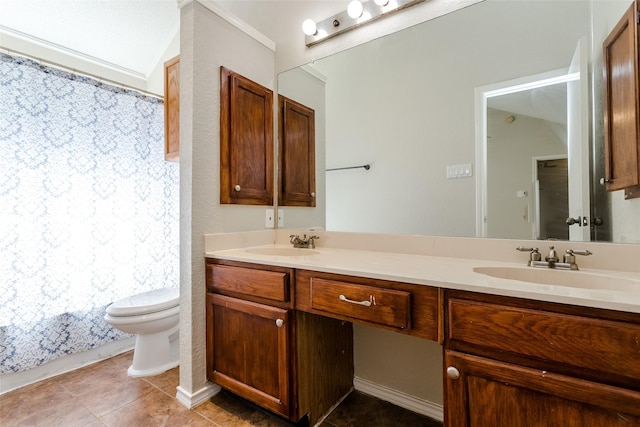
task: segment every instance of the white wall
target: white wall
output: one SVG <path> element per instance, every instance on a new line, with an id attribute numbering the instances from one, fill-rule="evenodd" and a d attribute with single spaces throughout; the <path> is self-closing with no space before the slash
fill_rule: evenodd
<path id="1" fill-rule="evenodd" d="M 445 166 L 475 162 L 475 140 L 474 91 L 476 87 L 569 66 L 578 38 L 588 34 L 589 8 L 586 2 L 529 2 L 525 8 L 521 2 L 497 2 L 487 1 L 352 49 L 315 62 L 313 66 L 327 76 L 327 168 L 371 163 L 371 171 L 355 170 L 327 173 L 327 226 L 328 230 L 460 236 L 475 236 L 475 178 L 446 179 Z"/>
<path id="2" fill-rule="evenodd" d="M 178 395 L 194 400 L 207 386 L 205 367 L 205 303 L 204 234 L 264 228 L 264 207 L 229 205 L 219 205 L 220 172 L 219 167 L 220 105 L 220 65 L 224 66 L 268 88 L 275 88 L 274 51 L 235 27 L 208 8 L 215 6 L 210 2 L 190 2 L 182 4 L 180 40 L 181 70 L 180 80 L 181 94 L 180 128 L 181 230 L 180 244 L 181 288 L 180 387 Z"/>

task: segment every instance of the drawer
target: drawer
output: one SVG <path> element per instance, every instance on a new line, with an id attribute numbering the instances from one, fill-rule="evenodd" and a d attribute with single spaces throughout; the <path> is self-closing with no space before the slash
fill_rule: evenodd
<path id="1" fill-rule="evenodd" d="M 289 280 L 289 273 L 230 266 L 211 264 L 207 264 L 207 286 L 210 291 L 228 293 L 235 295 L 243 295 L 251 297 L 263 298 L 275 301 L 286 302 L 290 301 Z"/>
<path id="2" fill-rule="evenodd" d="M 455 298 L 447 298 L 447 333 L 446 340 L 448 348 L 460 349 L 470 353 L 486 354 L 503 359 L 512 356 L 523 356 L 529 360 L 536 361 L 538 366 L 551 366 L 561 370 L 570 369 L 574 372 L 591 371 L 619 377 L 640 379 L 640 324 L 600 318 L 594 318 L 573 314 L 535 309 L 532 305 L 522 307 Z"/>
<path id="3" fill-rule="evenodd" d="M 311 309 L 326 312 L 337 315 L 407 330 L 410 326 L 410 292 L 380 288 L 313 277 L 311 281 Z"/>

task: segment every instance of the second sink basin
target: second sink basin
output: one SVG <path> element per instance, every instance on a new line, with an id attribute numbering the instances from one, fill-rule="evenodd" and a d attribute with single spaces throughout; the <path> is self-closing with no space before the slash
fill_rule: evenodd
<path id="1" fill-rule="evenodd" d="M 502 267 L 478 267 L 473 269 L 474 272 L 497 278 L 515 280 L 541 284 L 563 286 L 587 289 L 617 290 L 628 291 L 640 291 L 640 280 L 635 280 L 630 278 L 618 277 L 588 273 L 577 271 L 572 271 L 527 267 L 520 268 Z"/>
<path id="2" fill-rule="evenodd" d="M 307 256 L 319 254 L 320 252 L 309 249 L 302 248 L 282 247 L 265 247 L 261 248 L 246 249 L 246 252 L 253 254 L 261 255 L 274 256 Z"/>

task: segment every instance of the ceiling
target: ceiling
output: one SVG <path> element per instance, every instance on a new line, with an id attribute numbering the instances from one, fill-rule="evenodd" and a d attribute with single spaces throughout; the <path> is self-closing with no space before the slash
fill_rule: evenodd
<path id="1" fill-rule="evenodd" d="M 178 7 L 178 0 L 0 0 L 0 47 L 8 47 L 1 38 L 8 37 L 15 38 L 77 57 L 142 78 L 147 78 L 157 65 L 173 39 L 179 32 L 180 11 Z M 348 0 L 226 0 L 215 2 L 277 43 L 287 36 L 282 31 L 293 25 L 298 29 L 304 17 L 320 17 L 329 16 L 346 7 Z"/>
<path id="2" fill-rule="evenodd" d="M 0 0 L 0 46 L 5 46 L 1 38 L 10 36 L 87 59 L 142 77 L 147 77 L 160 60 L 167 47 L 179 31 L 180 15 L 176 0 Z"/>

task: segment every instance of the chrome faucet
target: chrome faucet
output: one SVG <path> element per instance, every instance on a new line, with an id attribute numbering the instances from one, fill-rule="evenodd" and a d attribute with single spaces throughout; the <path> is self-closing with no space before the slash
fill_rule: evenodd
<path id="1" fill-rule="evenodd" d="M 315 244 L 314 240 L 319 239 L 319 236 L 310 236 L 308 239 L 305 233 L 301 239 L 298 235 L 290 235 L 290 243 L 292 243 L 295 248 L 306 248 L 313 249 L 315 248 Z"/>
<path id="2" fill-rule="evenodd" d="M 588 250 L 578 250 L 568 249 L 563 256 L 562 263 L 558 257 L 554 246 L 550 246 L 549 250 L 549 254 L 545 257 L 545 261 L 542 261 L 538 248 L 519 247 L 515 249 L 522 252 L 530 252 L 530 256 L 527 265 L 534 267 L 542 267 L 564 269 L 575 270 L 579 269 L 575 259 L 575 255 L 583 255 L 585 256 L 593 254 Z"/>

